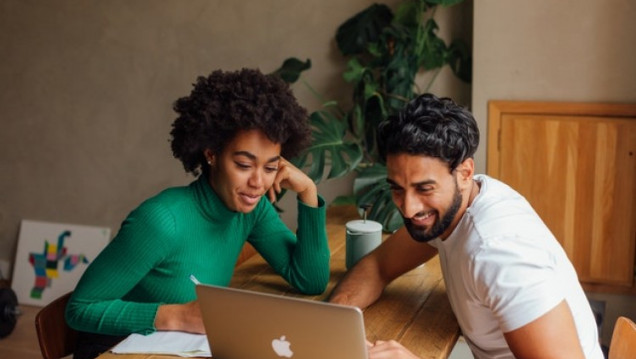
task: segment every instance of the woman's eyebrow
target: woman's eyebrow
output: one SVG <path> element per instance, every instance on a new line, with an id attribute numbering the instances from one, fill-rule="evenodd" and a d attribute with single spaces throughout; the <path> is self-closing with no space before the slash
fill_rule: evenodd
<path id="1" fill-rule="evenodd" d="M 235 151 L 234 153 L 233 151 L 233 156 L 244 156 L 249 158 L 250 160 L 255 161 L 257 160 L 257 156 L 248 151 Z M 271 158 L 266 161 L 266 163 L 270 163 L 275 162 L 280 160 L 281 156 L 279 155 Z"/>

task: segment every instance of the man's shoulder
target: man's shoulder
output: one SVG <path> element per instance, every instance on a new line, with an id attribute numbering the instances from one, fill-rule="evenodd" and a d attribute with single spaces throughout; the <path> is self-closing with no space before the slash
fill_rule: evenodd
<path id="1" fill-rule="evenodd" d="M 499 180 L 482 175 L 475 179 L 481 185 L 480 194 L 471 206 L 467 211 L 473 221 L 475 228 L 483 238 L 507 236 L 515 236 L 519 234 L 523 234 L 530 235 L 538 231 L 544 236 L 546 228 L 544 224 L 529 202 L 520 194 L 512 188 Z"/>
<path id="2" fill-rule="evenodd" d="M 503 182 L 485 175 L 479 175 L 474 177 L 476 182 L 480 187 L 480 192 L 471 206 L 469 210 L 473 216 L 482 216 L 487 217 L 498 214 L 502 215 L 521 212 L 526 213 L 529 211 L 534 212 L 531 206 L 525 198 L 514 189 Z M 511 211 L 503 213 L 501 211 Z"/>

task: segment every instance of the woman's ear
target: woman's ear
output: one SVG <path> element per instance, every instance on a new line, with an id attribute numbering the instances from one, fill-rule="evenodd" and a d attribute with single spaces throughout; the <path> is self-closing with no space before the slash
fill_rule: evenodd
<path id="1" fill-rule="evenodd" d="M 215 156 L 211 150 L 209 149 L 205 149 L 204 151 L 204 155 L 209 166 L 210 165 L 212 168 L 215 164 Z"/>

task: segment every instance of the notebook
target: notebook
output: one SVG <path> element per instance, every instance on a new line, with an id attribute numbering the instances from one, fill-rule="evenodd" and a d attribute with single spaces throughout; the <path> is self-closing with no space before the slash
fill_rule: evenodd
<path id="1" fill-rule="evenodd" d="M 274 359 L 283 358 L 306 359 L 367 359 L 367 353 L 362 311 L 355 307 L 229 288 L 198 284 L 196 290 L 208 339 L 213 357 L 217 359 Z"/>

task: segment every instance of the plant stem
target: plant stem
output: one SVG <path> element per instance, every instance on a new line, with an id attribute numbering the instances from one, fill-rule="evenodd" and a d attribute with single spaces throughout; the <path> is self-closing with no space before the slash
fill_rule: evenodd
<path id="1" fill-rule="evenodd" d="M 324 97 L 311 86 L 308 82 L 303 79 L 301 79 L 302 82 L 317 99 L 324 105 L 327 101 Z M 339 111 L 340 115 L 344 115 L 345 111 L 338 105 L 337 106 L 333 106 Z"/>
<path id="2" fill-rule="evenodd" d="M 436 69 L 434 74 L 433 75 L 432 79 L 431 79 L 426 87 L 425 92 L 429 92 L 432 85 L 437 77 L 441 71 L 442 67 L 440 67 Z"/>

